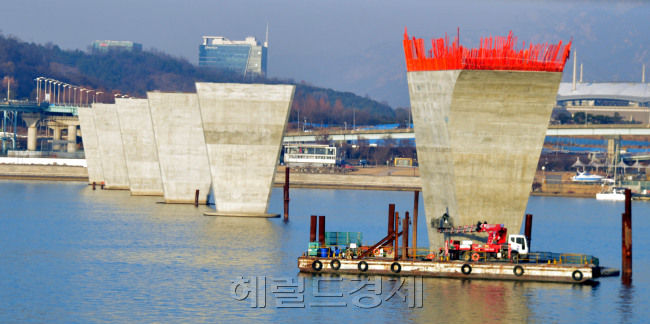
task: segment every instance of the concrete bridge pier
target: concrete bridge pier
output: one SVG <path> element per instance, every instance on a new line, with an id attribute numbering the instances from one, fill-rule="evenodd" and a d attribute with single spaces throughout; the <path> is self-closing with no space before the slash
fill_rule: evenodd
<path id="1" fill-rule="evenodd" d="M 106 189 L 124 190 L 128 190 L 130 186 L 124 153 L 122 138 L 117 112 L 116 105 L 112 104 L 93 103 L 90 110 L 94 117 L 95 128 L 99 152 L 99 156 L 101 160 L 104 180 Z"/>
<path id="2" fill-rule="evenodd" d="M 27 150 L 30 151 L 37 151 L 37 130 L 36 126 L 41 119 L 41 113 L 23 113 L 22 117 L 28 127 L 28 131 Z"/>
<path id="3" fill-rule="evenodd" d="M 78 118 L 67 116 L 51 116 L 47 118 L 49 118 L 53 126 L 58 126 L 61 130 L 55 130 L 54 137 L 55 135 L 55 140 L 61 140 L 61 131 L 66 127 L 68 128 L 67 145 L 67 152 L 76 152 L 77 146 L 77 136 L 79 128 L 80 122 Z"/>
<path id="4" fill-rule="evenodd" d="M 27 150 L 30 151 L 36 151 L 37 147 L 37 130 L 35 124 L 28 126 L 28 133 Z"/>
<path id="5" fill-rule="evenodd" d="M 212 181 L 198 99 L 197 93 L 174 93 L 148 92 L 147 95 L 151 119 L 158 156 L 165 203 L 205 204 L 211 188 Z M 196 194 L 198 190 L 198 199 Z"/>
<path id="6" fill-rule="evenodd" d="M 56 141 L 60 141 L 62 136 L 62 127 L 58 125 L 54 125 L 49 127 L 53 130 L 53 137 L 54 143 L 56 143 Z M 55 151 L 57 151 L 60 149 L 60 145 L 59 144 L 53 144 L 53 148 L 51 148 Z"/>
<path id="7" fill-rule="evenodd" d="M 164 196 L 160 166 L 159 161 L 149 105 L 148 99 L 118 98 L 114 101 L 116 101 L 117 110 L 125 158 L 129 179 L 131 195 L 138 196 L 150 195 L 155 196 Z"/>
<path id="8" fill-rule="evenodd" d="M 541 149 L 562 73 L 556 72 L 482 70 L 408 71 L 409 93 L 413 112 L 419 162 L 427 222 L 430 226 L 429 231 L 430 249 L 435 250 L 444 246 L 445 234 L 440 234 L 436 231 L 447 214 L 450 222 L 455 226 L 476 224 L 478 221 L 505 225 L 510 233 L 519 233 Z M 454 238 L 474 240 L 478 238 L 465 234 L 455 234 Z"/>
<path id="9" fill-rule="evenodd" d="M 78 110 L 78 119 L 81 132 L 85 158 L 86 158 L 89 182 L 89 184 L 95 183 L 99 184 L 105 181 L 102 160 L 99 145 L 99 141 L 95 124 L 93 110 L 90 108 L 80 108 Z"/>
<path id="10" fill-rule="evenodd" d="M 197 92 L 207 154 L 213 182 L 216 212 L 205 215 L 225 216 L 277 217 L 279 214 L 268 214 L 268 208 L 274 175 L 276 170 L 283 136 L 294 93 L 294 86 L 281 85 L 196 83 Z"/>
<path id="11" fill-rule="evenodd" d="M 69 125 L 68 128 L 68 139 L 67 152 L 76 152 L 77 142 L 77 126 L 75 125 Z"/>

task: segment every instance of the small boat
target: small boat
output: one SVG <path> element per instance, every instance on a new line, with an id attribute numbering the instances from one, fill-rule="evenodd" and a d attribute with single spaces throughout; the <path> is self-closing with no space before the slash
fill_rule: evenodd
<path id="1" fill-rule="evenodd" d="M 571 178 L 573 182 L 602 182 L 604 178 L 603 176 L 590 174 L 587 170 L 582 172 L 578 171 L 576 175 Z"/>
<path id="2" fill-rule="evenodd" d="M 596 194 L 596 199 L 599 200 L 605 200 L 624 201 L 625 199 L 625 189 L 627 188 L 619 187 L 609 187 L 609 189 L 606 189 Z"/>
<path id="3" fill-rule="evenodd" d="M 650 191 L 649 193 L 647 189 L 645 189 L 640 193 L 632 193 L 632 197 L 630 198 L 633 200 L 650 200 Z"/>

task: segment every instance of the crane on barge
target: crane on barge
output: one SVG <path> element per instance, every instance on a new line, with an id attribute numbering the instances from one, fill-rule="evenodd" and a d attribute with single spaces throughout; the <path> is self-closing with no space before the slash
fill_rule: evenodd
<path id="1" fill-rule="evenodd" d="M 490 224 L 478 222 L 476 225 L 467 225 L 448 228 L 438 228 L 438 233 L 452 234 L 481 233 L 488 233 L 487 244 L 475 243 L 472 241 L 461 241 L 450 239 L 445 241 L 445 247 L 440 249 L 440 255 L 448 256 L 452 260 L 457 260 L 462 259 L 466 261 L 472 260 L 477 261 L 482 258 L 486 260 L 492 260 L 517 262 L 521 256 L 525 258 L 529 251 L 529 245 L 525 236 L 517 234 L 507 235 L 507 228 L 502 224 Z"/>

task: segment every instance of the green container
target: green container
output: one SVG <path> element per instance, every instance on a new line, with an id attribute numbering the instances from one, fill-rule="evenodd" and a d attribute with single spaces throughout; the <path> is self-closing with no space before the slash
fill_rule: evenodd
<path id="1" fill-rule="evenodd" d="M 325 245 L 337 245 L 338 243 L 338 237 L 337 232 L 325 232 Z"/>
<path id="2" fill-rule="evenodd" d="M 308 256 L 317 256 L 318 254 L 318 248 L 320 247 L 319 242 L 310 242 L 308 246 Z"/>
<path id="3" fill-rule="evenodd" d="M 356 243 L 357 245 L 361 245 L 362 237 L 362 232 L 325 232 L 325 245 L 348 245 L 351 243 Z"/>

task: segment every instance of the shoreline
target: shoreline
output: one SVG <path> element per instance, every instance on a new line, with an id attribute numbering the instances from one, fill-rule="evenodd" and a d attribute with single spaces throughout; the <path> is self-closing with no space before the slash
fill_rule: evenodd
<path id="1" fill-rule="evenodd" d="M 336 173 L 308 173 L 290 172 L 290 187 L 295 188 L 330 189 L 373 190 L 398 191 L 422 191 L 418 168 L 410 167 L 369 167 L 365 168 L 359 168 L 346 174 Z M 88 175 L 86 167 L 76 166 L 48 165 L 0 164 L 0 179 L 11 180 L 65 181 L 88 182 Z M 570 183 L 561 183 L 559 184 L 542 184 L 541 191 L 531 191 L 530 196 L 570 197 L 579 198 L 594 198 L 600 187 L 594 185 Z M 273 182 L 273 187 L 283 187 L 285 177 L 285 166 L 279 166 Z M 535 177 L 536 181 L 541 177 Z"/>
<path id="2" fill-rule="evenodd" d="M 50 165 L 24 164 L 0 164 L 0 179 L 21 180 L 32 180 L 55 181 L 83 181 L 88 182 L 88 175 L 86 167 L 78 166 Z"/>

